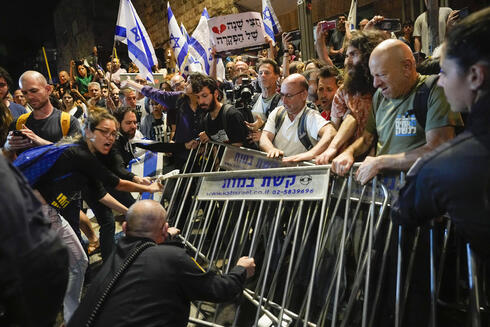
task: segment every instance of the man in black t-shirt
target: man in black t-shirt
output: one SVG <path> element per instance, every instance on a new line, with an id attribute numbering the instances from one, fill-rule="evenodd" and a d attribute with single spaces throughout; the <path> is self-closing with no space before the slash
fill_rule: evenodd
<path id="1" fill-rule="evenodd" d="M 337 19 L 336 25 L 336 29 L 331 33 L 329 43 L 329 54 L 335 66 L 339 68 L 343 68 L 344 64 L 344 41 L 346 30 L 345 25 L 346 19 L 346 15 L 340 15 Z"/>
<path id="2" fill-rule="evenodd" d="M 202 142 L 206 142 L 210 140 L 223 143 L 229 143 L 236 146 L 247 146 L 248 142 L 247 138 L 248 134 L 248 130 L 244 123 L 245 119 L 241 113 L 233 107 L 229 105 L 223 105 L 220 101 L 220 93 L 216 81 L 209 77 L 205 77 L 193 86 L 193 92 L 196 94 L 200 108 L 207 112 L 203 120 L 203 131 L 199 135 Z"/>

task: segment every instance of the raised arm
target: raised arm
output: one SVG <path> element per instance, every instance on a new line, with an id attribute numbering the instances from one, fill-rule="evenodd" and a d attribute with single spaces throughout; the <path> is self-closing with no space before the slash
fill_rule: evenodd
<path id="1" fill-rule="evenodd" d="M 329 52 L 326 43 L 326 35 L 325 30 L 324 32 L 320 23 L 315 27 L 316 39 L 315 47 L 319 60 L 323 63 L 330 66 L 333 66 L 333 63 L 329 56 Z"/>

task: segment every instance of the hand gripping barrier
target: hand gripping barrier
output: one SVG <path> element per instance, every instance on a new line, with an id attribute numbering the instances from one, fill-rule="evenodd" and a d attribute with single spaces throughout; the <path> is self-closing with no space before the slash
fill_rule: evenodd
<path id="1" fill-rule="evenodd" d="M 209 142 L 192 151 L 181 174 L 171 177 L 177 179 L 168 208 L 169 223 L 182 229 L 181 238 L 204 269 L 227 273 L 242 255 L 255 257 L 257 268 L 255 276 L 249 280 L 241 298 L 230 304 L 214 305 L 202 302 L 196 303 L 197 315 L 189 317 L 191 323 L 207 326 L 377 326 L 379 317 L 378 309 L 386 304 L 382 290 L 387 278 L 396 279 L 396 284 L 393 288 L 394 326 L 401 326 L 411 278 L 418 238 L 417 233 L 410 254 L 402 253 L 400 240 L 404 231 L 402 227 L 393 226 L 389 218 L 390 189 L 376 178 L 363 187 L 352 178 L 358 163 L 345 178 L 330 173 L 330 165 L 318 166 L 283 167 L 279 160 L 265 158 L 263 153 Z M 434 238 L 431 239 L 430 269 L 432 326 L 436 326 L 436 306 L 450 225 L 446 225 L 439 270 L 435 272 Z M 471 303 L 473 326 L 478 326 L 480 306 L 477 287 Z M 386 277 L 387 268 L 390 264 L 389 251 L 399 253 L 394 274 Z M 478 283 L 473 261 L 473 267 L 473 285 Z M 219 171 L 224 168 L 241 170 Z"/>

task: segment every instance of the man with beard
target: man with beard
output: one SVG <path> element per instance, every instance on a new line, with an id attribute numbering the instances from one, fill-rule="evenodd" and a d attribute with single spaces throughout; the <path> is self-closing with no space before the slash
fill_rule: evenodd
<path id="1" fill-rule="evenodd" d="M 177 91 L 171 92 L 148 86 L 144 86 L 133 81 L 129 80 L 124 81 L 122 87 L 128 86 L 140 92 L 147 97 L 155 101 L 168 108 L 167 115 L 167 124 L 170 125 L 172 130 L 170 139 L 176 143 L 185 143 L 187 148 L 190 148 L 201 131 L 201 121 L 203 114 L 203 110 L 199 107 L 196 95 L 192 93 L 194 83 L 203 78 L 208 78 L 200 73 L 191 73 L 183 86 L 183 91 Z M 173 162 L 172 169 L 183 169 L 190 151 L 175 152 L 171 158 Z M 174 80 L 178 84 L 179 89 L 184 79 L 180 76 Z M 171 81 L 171 86 L 177 90 L 177 85 Z"/>
<path id="2" fill-rule="evenodd" d="M 460 114 L 452 113 L 441 88 L 432 86 L 429 93 L 425 125 L 417 119 L 413 111 L 416 93 L 425 83 L 427 76 L 419 75 L 416 70 L 415 59 L 409 47 L 400 40 L 389 39 L 380 43 L 373 51 L 369 60 L 369 66 L 373 81 L 373 85 L 378 89 L 373 97 L 373 105 L 363 135 L 332 161 L 332 170 L 340 175 L 346 174 L 352 166 L 354 159 L 366 154 L 372 146 L 376 145 L 376 157 L 367 156 L 356 172 L 356 178 L 360 183 L 365 184 L 379 173 L 387 171 L 407 171 L 418 158 L 431 151 L 441 144 L 453 138 L 455 133 L 455 127 L 463 125 Z"/>
<path id="3" fill-rule="evenodd" d="M 243 116 L 240 112 L 230 105 L 224 105 L 220 102 L 221 94 L 216 81 L 209 77 L 205 77 L 192 86 L 193 90 L 197 97 L 199 107 L 206 112 L 203 122 L 204 131 L 199 134 L 201 142 L 207 142 L 210 140 L 223 143 L 228 143 L 237 146 L 248 145 L 248 130 L 245 124 L 245 120 Z"/>
<path id="4" fill-rule="evenodd" d="M 375 91 L 372 83 L 373 79 L 370 73 L 368 63 L 370 54 L 379 43 L 385 39 L 381 33 L 373 31 L 352 31 L 352 37 L 347 46 L 345 65 L 345 71 L 344 84 L 338 89 L 333 100 L 331 112 L 331 120 L 338 132 L 328 147 L 326 151 L 316 158 L 317 164 L 327 164 L 348 145 L 361 136 L 365 128 L 367 120 L 372 108 L 372 97 Z"/>

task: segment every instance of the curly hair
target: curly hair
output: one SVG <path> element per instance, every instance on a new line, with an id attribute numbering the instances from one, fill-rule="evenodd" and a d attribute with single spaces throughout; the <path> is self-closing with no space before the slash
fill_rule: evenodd
<path id="1" fill-rule="evenodd" d="M 358 49 L 361 55 L 361 59 L 360 63 L 354 66 L 353 69 L 346 69 L 344 75 L 344 86 L 349 94 L 354 94 L 358 93 L 363 94 L 372 94 L 376 91 L 373 85 L 373 78 L 370 73 L 369 66 L 369 58 L 371 53 L 377 45 L 386 39 L 386 36 L 382 33 L 378 31 L 352 31 L 352 37 L 346 45 Z"/>
<path id="2" fill-rule="evenodd" d="M 1 143 L 2 147 L 6 140 L 9 128 L 9 126 L 13 120 L 11 113 L 9 109 L 3 102 L 4 101 L 0 101 L 0 145 Z"/>
<path id="3" fill-rule="evenodd" d="M 7 84 L 9 90 L 11 90 L 13 87 L 13 80 L 11 78 L 10 74 L 2 67 L 0 67 L 0 77 L 4 78 Z"/>

